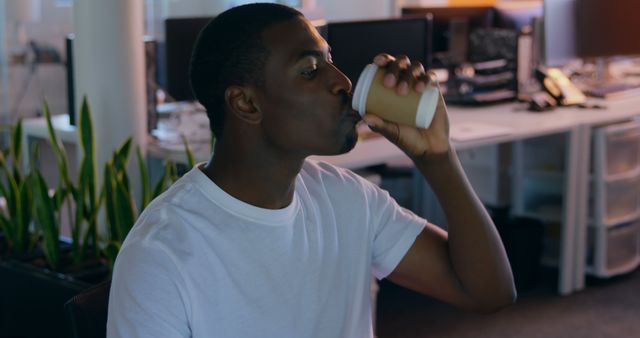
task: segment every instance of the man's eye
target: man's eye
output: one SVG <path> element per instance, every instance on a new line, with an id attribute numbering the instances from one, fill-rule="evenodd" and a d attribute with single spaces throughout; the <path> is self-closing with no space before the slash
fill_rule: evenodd
<path id="1" fill-rule="evenodd" d="M 311 68 L 303 70 L 301 73 L 302 76 L 308 79 L 312 79 L 316 76 L 318 69 L 319 68 L 313 67 L 315 68 Z"/>

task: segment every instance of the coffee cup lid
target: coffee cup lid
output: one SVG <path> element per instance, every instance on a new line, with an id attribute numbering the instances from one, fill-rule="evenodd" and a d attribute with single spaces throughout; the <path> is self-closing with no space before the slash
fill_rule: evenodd
<path id="1" fill-rule="evenodd" d="M 366 104 L 368 96 L 369 89 L 372 83 L 376 73 L 378 69 L 378 66 L 374 64 L 368 64 L 363 70 L 360 75 L 357 81 L 352 102 L 352 106 L 354 110 L 358 111 L 361 116 L 366 113 Z"/>
<path id="2" fill-rule="evenodd" d="M 439 90 L 436 85 L 428 84 L 425 89 L 420 98 L 417 109 L 416 118 L 416 126 L 425 129 L 429 127 L 434 116 L 440 96 Z"/>

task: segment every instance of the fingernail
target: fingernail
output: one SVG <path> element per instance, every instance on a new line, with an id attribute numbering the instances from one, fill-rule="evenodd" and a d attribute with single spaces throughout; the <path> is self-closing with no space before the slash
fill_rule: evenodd
<path id="1" fill-rule="evenodd" d="M 363 122 L 367 124 L 370 128 L 375 128 L 375 125 L 372 120 L 367 117 L 363 117 Z"/>
<path id="2" fill-rule="evenodd" d="M 417 92 L 421 93 L 425 90 L 426 86 L 424 82 L 421 81 L 416 84 L 415 89 Z"/>
<path id="3" fill-rule="evenodd" d="M 390 73 L 388 74 L 386 74 L 384 78 L 383 83 L 386 87 L 393 87 L 396 83 L 396 79 L 394 75 Z"/>
<path id="4" fill-rule="evenodd" d="M 398 86 L 398 93 L 402 95 L 407 95 L 409 92 L 409 86 L 407 82 L 405 81 L 401 81 Z"/>

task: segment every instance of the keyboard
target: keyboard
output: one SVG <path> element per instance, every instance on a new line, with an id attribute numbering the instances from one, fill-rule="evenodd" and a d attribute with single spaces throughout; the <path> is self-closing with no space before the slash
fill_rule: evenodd
<path id="1" fill-rule="evenodd" d="M 635 96 L 640 96 L 640 84 L 633 84 L 622 82 L 613 82 L 590 87 L 586 90 L 586 94 L 593 97 L 600 98 L 610 99 L 627 97 L 637 95 Z"/>

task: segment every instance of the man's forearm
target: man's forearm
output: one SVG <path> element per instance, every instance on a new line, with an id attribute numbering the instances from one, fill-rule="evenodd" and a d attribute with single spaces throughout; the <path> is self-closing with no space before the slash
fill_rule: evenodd
<path id="1" fill-rule="evenodd" d="M 467 294 L 482 308 L 493 309 L 512 302 L 515 297 L 515 289 L 511 269 L 503 246 L 494 224 L 470 185 L 453 148 L 448 155 L 443 155 L 439 158 L 414 158 L 414 163 L 430 185 L 437 197 L 447 218 L 448 228 L 448 251 L 453 268 Z"/>

